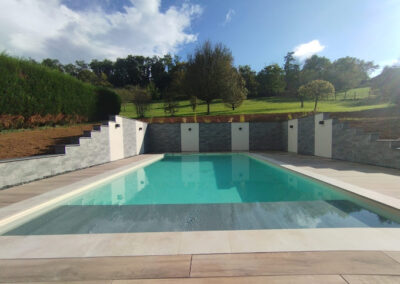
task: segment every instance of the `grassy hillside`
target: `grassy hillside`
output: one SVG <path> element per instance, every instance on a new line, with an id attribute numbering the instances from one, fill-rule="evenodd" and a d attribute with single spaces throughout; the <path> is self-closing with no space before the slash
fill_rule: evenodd
<path id="1" fill-rule="evenodd" d="M 294 98 L 276 97 L 269 97 L 267 98 L 261 98 L 249 99 L 243 102 L 242 106 L 233 111 L 232 109 L 228 108 L 220 101 L 215 101 L 211 106 L 211 115 L 249 114 L 279 113 L 300 112 L 308 112 L 313 110 L 314 106 L 314 101 L 306 101 L 303 108 L 300 107 L 300 102 Z M 348 91 L 345 99 L 345 94 L 341 93 L 337 94 L 336 100 L 331 99 L 318 102 L 318 111 L 325 112 L 339 112 L 356 111 L 379 108 L 384 108 L 390 106 L 390 103 L 384 103 L 380 102 L 375 98 L 369 95 L 369 88 L 359 88 Z M 152 104 L 150 109 L 145 117 L 160 117 L 167 116 L 164 111 L 163 102 L 157 102 Z M 195 114 L 192 110 L 188 101 L 180 101 L 178 111 L 174 116 L 191 116 Z M 122 108 L 120 114 L 127 117 L 136 118 L 135 108 L 132 104 L 128 104 Z M 206 115 L 206 104 L 202 103 L 196 108 L 196 115 Z"/>

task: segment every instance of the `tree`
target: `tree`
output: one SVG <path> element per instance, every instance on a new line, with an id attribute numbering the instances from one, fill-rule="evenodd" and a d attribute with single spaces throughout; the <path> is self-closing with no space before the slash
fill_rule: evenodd
<path id="1" fill-rule="evenodd" d="M 371 86 L 374 93 L 381 93 L 384 98 L 392 101 L 400 106 L 400 67 L 396 66 L 390 67 L 386 66 L 381 73 L 381 74 L 371 80 Z"/>
<path id="2" fill-rule="evenodd" d="M 127 104 L 132 102 L 134 98 L 134 92 L 131 90 L 135 88 L 136 87 L 128 85 L 123 88 L 114 89 L 115 92 L 119 95 L 121 99 L 121 103 L 124 110 L 124 111 L 126 110 L 126 106 Z"/>
<path id="3" fill-rule="evenodd" d="M 86 69 L 82 69 L 84 70 L 79 71 L 77 77 L 80 80 L 87 83 L 91 83 L 91 84 L 95 85 L 97 81 L 97 76 L 91 71 Z"/>
<path id="4" fill-rule="evenodd" d="M 155 82 L 150 82 L 147 86 L 147 90 L 150 95 L 153 101 L 154 100 L 159 100 L 161 97 L 160 91 L 156 86 L 154 83 Z"/>
<path id="5" fill-rule="evenodd" d="M 187 71 L 186 78 L 187 82 L 186 86 L 188 86 L 190 90 L 190 95 L 198 98 L 207 104 L 207 114 L 210 114 L 210 105 L 214 99 L 220 98 L 222 93 L 229 88 L 230 80 L 233 80 L 231 75 L 233 64 L 233 58 L 230 50 L 221 44 L 212 45 L 210 41 L 206 41 L 204 44 L 196 48 L 194 54 L 189 56 L 187 66 Z"/>
<path id="6" fill-rule="evenodd" d="M 98 76 L 94 73 L 91 71 L 87 69 L 83 69 L 77 74 L 77 78 L 82 81 L 93 85 L 105 87 L 112 87 L 112 85 L 108 82 L 107 77 L 104 73 L 101 73 L 100 76 Z"/>
<path id="7" fill-rule="evenodd" d="M 100 76 L 101 74 L 105 74 L 109 79 L 113 74 L 114 70 L 114 63 L 111 61 L 106 59 L 102 61 L 99 61 L 95 59 L 94 61 L 93 59 L 89 65 L 92 71 L 98 76 Z"/>
<path id="8" fill-rule="evenodd" d="M 193 112 L 195 112 L 198 104 L 198 99 L 196 98 L 198 97 L 192 96 L 189 98 L 189 102 Z"/>
<path id="9" fill-rule="evenodd" d="M 286 90 L 290 95 L 296 95 L 298 87 L 300 86 L 300 65 L 299 65 L 294 57 L 294 52 L 288 52 L 284 59 L 285 60 L 284 67 L 285 74 Z"/>
<path id="10" fill-rule="evenodd" d="M 275 64 L 264 67 L 257 75 L 257 80 L 259 84 L 259 95 L 264 96 L 273 96 L 278 95 L 284 91 L 286 86 L 284 72 L 285 71 L 276 64 Z"/>
<path id="11" fill-rule="evenodd" d="M 332 63 L 329 59 L 325 57 L 321 57 L 317 55 L 314 55 L 307 59 L 306 59 L 300 74 L 300 82 L 301 84 L 305 84 L 314 80 L 328 80 L 328 74 Z"/>
<path id="12" fill-rule="evenodd" d="M 346 97 L 347 91 L 353 88 L 359 87 L 362 82 L 369 79 L 369 73 L 378 68 L 378 65 L 374 65 L 372 61 L 366 62 L 362 60 L 352 57 L 343 57 L 345 58 L 340 58 L 334 61 L 329 69 L 328 79 L 335 87 L 339 91 L 345 91 L 345 99 Z"/>
<path id="13" fill-rule="evenodd" d="M 243 66 L 239 66 L 239 72 L 242 77 L 245 81 L 245 86 L 248 91 L 248 97 L 257 97 L 258 93 L 258 83 L 256 77 L 256 72 L 252 70 L 250 66 L 249 65 L 245 65 Z"/>
<path id="14" fill-rule="evenodd" d="M 174 115 L 178 110 L 179 103 L 178 102 L 172 93 L 167 93 L 167 95 L 164 104 L 164 109 L 165 113 L 169 113 L 171 116 L 175 116 Z"/>
<path id="15" fill-rule="evenodd" d="M 41 64 L 55 70 L 57 70 L 61 72 L 64 72 L 64 68 L 63 66 L 58 59 L 53 59 L 47 58 L 42 60 Z"/>
<path id="16" fill-rule="evenodd" d="M 164 95 L 167 87 L 170 82 L 169 74 L 167 72 L 167 65 L 170 61 L 168 55 L 166 59 L 154 56 L 151 60 L 152 61 L 151 66 L 151 80 L 159 91 L 160 91 L 161 95 Z"/>
<path id="17" fill-rule="evenodd" d="M 83 60 L 76 60 L 75 63 L 76 67 L 77 65 L 78 72 L 82 71 L 83 70 L 87 70 L 89 69 L 89 65 Z"/>
<path id="18" fill-rule="evenodd" d="M 139 117 L 144 117 L 146 113 L 150 106 L 151 101 L 151 97 L 147 90 L 143 88 L 136 86 L 130 89 L 133 93 L 133 97 L 132 102 L 135 106 L 137 115 Z"/>
<path id="19" fill-rule="evenodd" d="M 314 99 L 315 103 L 314 107 L 314 111 L 316 111 L 317 107 L 318 100 L 321 98 L 326 97 L 333 96 L 335 92 L 335 88 L 334 87 L 330 82 L 322 80 L 315 80 L 301 86 L 298 91 L 300 96 L 304 98 L 310 98 Z"/>
<path id="20" fill-rule="evenodd" d="M 73 64 L 68 64 L 64 66 L 64 72 L 72 76 L 77 77 L 78 75 L 78 71 L 77 67 Z"/>
<path id="21" fill-rule="evenodd" d="M 227 88 L 224 92 L 222 96 L 222 99 L 226 106 L 230 107 L 233 110 L 241 105 L 246 98 L 247 96 L 247 92 L 248 92 L 245 86 L 245 81 L 241 76 L 236 70 L 234 67 L 233 69 L 230 76 L 232 77 L 229 81 L 229 88 Z"/>

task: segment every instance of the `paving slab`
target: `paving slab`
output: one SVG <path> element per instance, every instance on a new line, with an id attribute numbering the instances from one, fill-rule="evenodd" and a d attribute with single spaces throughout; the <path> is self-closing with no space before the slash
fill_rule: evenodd
<path id="1" fill-rule="evenodd" d="M 136 257 L 119 257 L 97 258 L 87 258 L 24 260 L 10 260 L 4 261 L 0 260 L 0 282 L 32 282 L 55 281 L 73 281 L 96 280 L 128 279 L 141 278 L 177 278 L 189 276 L 191 256 L 189 255 L 175 256 L 158 256 Z"/>
<path id="2" fill-rule="evenodd" d="M 247 276 L 266 275 L 287 275 L 310 274 L 314 273 L 323 274 L 349 274 L 400 275 L 400 264 L 382 252 L 348 252 L 336 251 L 334 252 L 313 252 L 279 253 L 233 254 L 205 255 L 194 255 L 192 259 L 191 274 L 192 277 L 205 277 Z"/>

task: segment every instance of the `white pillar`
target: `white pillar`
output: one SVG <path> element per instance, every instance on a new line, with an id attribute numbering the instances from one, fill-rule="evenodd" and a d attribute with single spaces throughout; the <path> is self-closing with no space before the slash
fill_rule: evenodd
<path id="1" fill-rule="evenodd" d="M 182 123 L 181 126 L 181 151 L 184 152 L 199 152 L 199 124 L 197 123 Z"/>
<path id="2" fill-rule="evenodd" d="M 243 123 L 231 123 L 231 135 L 232 151 L 248 151 L 249 149 L 249 125 L 248 121 Z"/>
<path id="3" fill-rule="evenodd" d="M 297 153 L 298 151 L 298 119 L 288 120 L 288 152 Z"/>
<path id="4" fill-rule="evenodd" d="M 327 158 L 331 158 L 332 156 L 332 119 L 324 120 L 323 118 L 323 114 L 318 114 L 314 116 L 315 120 L 315 150 L 314 152 L 316 156 L 326 157 Z"/>
<path id="5" fill-rule="evenodd" d="M 144 139 L 147 127 L 147 123 L 145 123 L 140 121 L 136 121 L 135 124 L 135 132 L 136 146 L 135 155 L 139 155 L 144 153 Z"/>
<path id="6" fill-rule="evenodd" d="M 110 157 L 110 161 L 113 161 L 118 160 L 124 158 L 124 151 L 123 130 L 123 122 L 122 117 L 118 116 L 115 116 L 115 122 L 113 121 L 109 121 L 108 126 L 109 124 L 109 137 Z"/>

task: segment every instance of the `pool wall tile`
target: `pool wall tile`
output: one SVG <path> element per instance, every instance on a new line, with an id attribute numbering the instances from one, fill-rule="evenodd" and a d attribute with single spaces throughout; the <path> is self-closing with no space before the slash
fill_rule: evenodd
<path id="1" fill-rule="evenodd" d="M 299 154 L 310 155 L 314 155 L 315 141 L 315 120 L 314 116 L 309 116 L 302 118 L 298 119 L 298 152 Z"/>
<path id="2" fill-rule="evenodd" d="M 154 153 L 160 153 L 181 152 L 181 124 L 149 124 L 147 130 L 146 136 L 148 148 L 145 152 Z"/>
<path id="3" fill-rule="evenodd" d="M 200 152 L 214 152 L 223 151 L 221 152 L 231 151 L 231 123 L 201 123 L 199 126 L 199 148 Z"/>
<path id="4" fill-rule="evenodd" d="M 250 125 L 250 151 L 275 150 L 285 150 L 287 142 L 283 142 L 283 130 L 281 122 L 251 122 Z"/>

